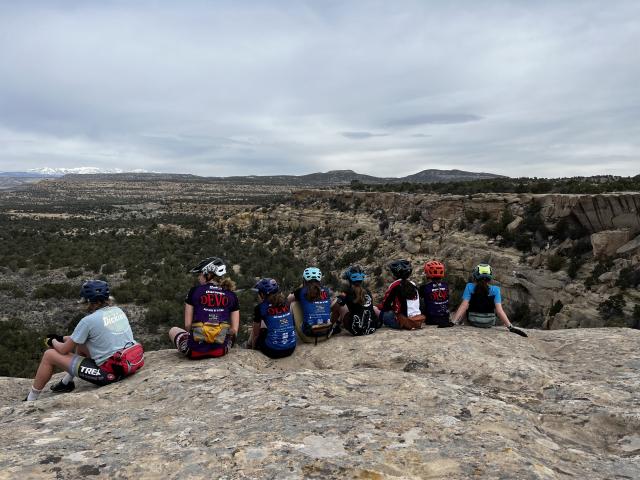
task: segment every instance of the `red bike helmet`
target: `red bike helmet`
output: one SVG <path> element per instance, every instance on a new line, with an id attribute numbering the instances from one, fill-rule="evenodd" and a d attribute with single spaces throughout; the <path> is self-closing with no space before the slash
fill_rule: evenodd
<path id="1" fill-rule="evenodd" d="M 445 268 L 444 264 L 436 260 L 432 260 L 425 263 L 424 268 L 424 272 L 428 277 L 436 279 L 442 279 L 445 274 Z"/>

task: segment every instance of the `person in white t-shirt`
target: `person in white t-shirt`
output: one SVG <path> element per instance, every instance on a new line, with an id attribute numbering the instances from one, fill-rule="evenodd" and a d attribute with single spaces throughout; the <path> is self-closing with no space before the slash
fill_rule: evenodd
<path id="1" fill-rule="evenodd" d="M 392 328 L 413 330 L 412 329 L 420 329 L 426 318 L 420 311 L 420 303 L 418 289 L 415 283 L 409 279 L 412 272 L 412 267 L 410 261 L 403 259 L 391 261 L 387 268 L 395 280 L 388 288 L 385 294 L 382 302 L 378 307 L 380 310 L 380 317 L 384 325 Z"/>
<path id="2" fill-rule="evenodd" d="M 45 341 L 49 349 L 45 351 L 35 377 L 31 390 L 25 400 L 30 401 L 36 400 L 57 368 L 68 372 L 58 384 L 52 386 L 51 390 L 57 393 L 70 392 L 76 387 L 73 380 L 75 376 L 100 386 L 120 380 L 124 376 L 111 367 L 110 360 L 115 353 L 136 345 L 127 316 L 120 308 L 109 305 L 109 286 L 106 282 L 98 280 L 90 280 L 81 285 L 81 297 L 88 302 L 87 310 L 89 314 L 79 321 L 71 336 L 48 335 Z"/>

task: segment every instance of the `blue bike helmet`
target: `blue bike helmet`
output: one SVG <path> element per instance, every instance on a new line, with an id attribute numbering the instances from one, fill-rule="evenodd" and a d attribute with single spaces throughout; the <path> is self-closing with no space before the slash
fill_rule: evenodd
<path id="1" fill-rule="evenodd" d="M 307 267 L 303 272 L 303 278 L 305 281 L 309 281 L 314 280 L 321 281 L 322 277 L 322 274 L 319 268 L 315 267 Z"/>
<path id="2" fill-rule="evenodd" d="M 266 296 L 275 293 L 279 292 L 279 286 L 275 279 L 269 278 L 263 278 L 259 281 L 258 281 L 254 287 L 254 290 Z"/>
<path id="3" fill-rule="evenodd" d="M 364 270 L 358 265 L 353 265 L 346 269 L 343 273 L 342 278 L 350 282 L 350 283 L 361 282 L 365 280 L 366 276 Z"/>
<path id="4" fill-rule="evenodd" d="M 80 296 L 85 300 L 91 303 L 96 303 L 100 301 L 105 301 L 109 299 L 110 293 L 109 286 L 106 282 L 99 280 L 87 280 L 82 286 L 80 292 Z"/>

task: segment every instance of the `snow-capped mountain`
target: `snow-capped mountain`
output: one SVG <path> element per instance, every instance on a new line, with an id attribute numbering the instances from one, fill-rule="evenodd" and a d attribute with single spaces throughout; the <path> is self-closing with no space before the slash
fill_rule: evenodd
<path id="1" fill-rule="evenodd" d="M 111 168 L 113 169 L 94 167 L 86 167 L 62 168 L 40 167 L 42 168 L 30 169 L 27 172 L 37 173 L 37 174 L 53 176 L 61 176 L 67 174 L 103 174 L 124 173 L 125 171 L 119 168 Z M 148 171 L 141 169 L 130 170 L 131 173 L 149 173 Z"/>

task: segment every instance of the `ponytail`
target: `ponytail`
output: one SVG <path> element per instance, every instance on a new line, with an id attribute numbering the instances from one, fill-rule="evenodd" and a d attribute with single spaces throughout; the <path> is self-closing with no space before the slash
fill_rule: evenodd
<path id="1" fill-rule="evenodd" d="M 486 279 L 480 279 L 476 281 L 475 293 L 479 293 L 478 294 L 483 297 L 488 296 L 489 292 L 489 284 L 490 280 Z"/>
<path id="2" fill-rule="evenodd" d="M 269 294 L 266 298 L 268 302 L 269 303 L 274 306 L 279 307 L 284 306 L 286 303 L 285 296 L 280 291 L 273 293 Z"/>
<path id="3" fill-rule="evenodd" d="M 402 279 L 400 286 L 400 291 L 403 298 L 412 300 L 417 298 L 418 292 L 417 287 L 413 283 L 406 279 Z"/>
<path id="4" fill-rule="evenodd" d="M 363 305 L 365 301 L 365 290 L 362 286 L 360 282 L 351 285 L 351 287 L 353 294 L 354 299 L 354 303 L 359 305 Z"/>
<path id="5" fill-rule="evenodd" d="M 235 282 L 228 277 L 226 277 L 217 282 L 220 287 L 229 291 L 235 291 L 236 287 L 236 286 Z"/>
<path id="6" fill-rule="evenodd" d="M 315 302 L 316 301 L 321 300 L 321 295 L 322 289 L 320 283 L 316 280 L 311 280 L 307 282 L 306 299 L 311 302 Z"/>

